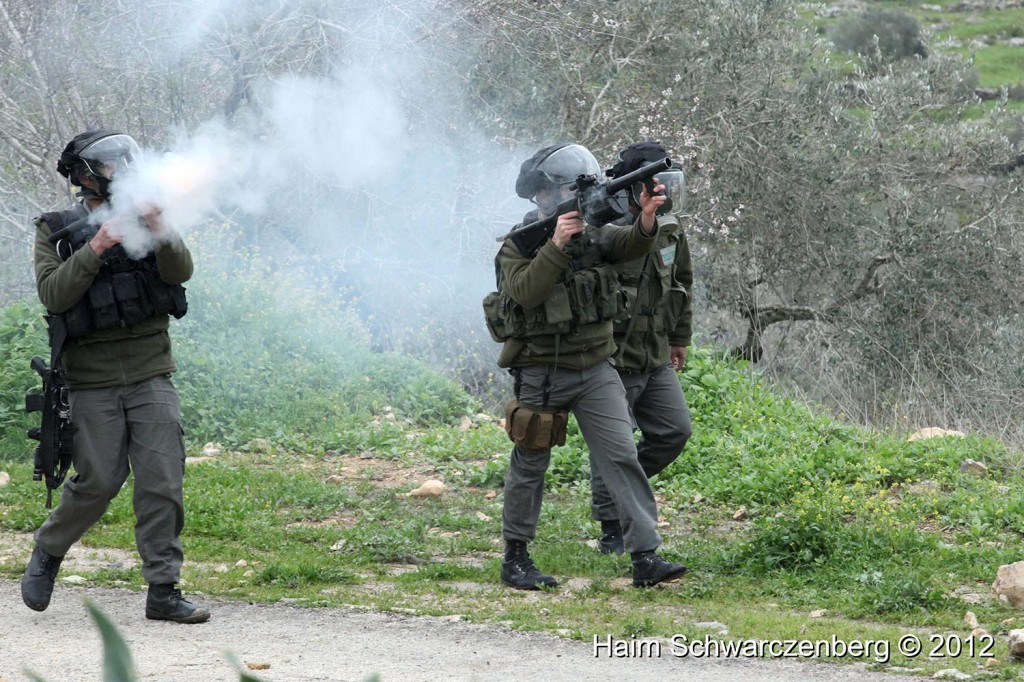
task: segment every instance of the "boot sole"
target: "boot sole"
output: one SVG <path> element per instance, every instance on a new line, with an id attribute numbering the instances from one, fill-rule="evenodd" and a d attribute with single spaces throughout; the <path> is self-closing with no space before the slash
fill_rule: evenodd
<path id="1" fill-rule="evenodd" d="M 29 608 L 35 611 L 40 612 L 45 611 L 48 607 L 50 603 L 52 594 L 52 586 L 51 588 L 51 594 L 46 597 L 45 601 L 41 602 L 33 602 L 25 595 L 24 588 L 22 591 L 23 603 Z"/>
<path id="2" fill-rule="evenodd" d="M 502 583 L 509 587 L 519 590 L 528 591 L 538 591 L 541 589 L 540 586 L 536 585 L 527 586 L 517 585 L 503 580 Z"/>
<path id="3" fill-rule="evenodd" d="M 550 585 L 546 584 L 536 583 L 529 585 L 517 585 L 502 579 L 501 582 L 510 588 L 526 591 L 542 591 L 546 589 L 552 589 L 557 588 L 558 584 Z"/>
<path id="4" fill-rule="evenodd" d="M 146 618 L 151 620 L 166 621 L 184 624 L 197 624 L 207 622 L 210 618 L 210 613 L 204 611 L 199 613 L 195 613 L 185 618 L 174 618 L 147 610 L 145 614 Z"/>
<path id="5" fill-rule="evenodd" d="M 49 606 L 49 602 L 42 604 L 35 604 L 31 603 L 23 597 L 23 601 L 26 606 L 31 609 L 37 612 L 42 612 L 46 610 Z"/>
<path id="6" fill-rule="evenodd" d="M 640 588 L 657 586 L 659 584 L 676 582 L 686 574 L 687 568 L 685 568 L 668 574 L 664 577 L 657 580 L 634 581 L 632 586 Z"/>

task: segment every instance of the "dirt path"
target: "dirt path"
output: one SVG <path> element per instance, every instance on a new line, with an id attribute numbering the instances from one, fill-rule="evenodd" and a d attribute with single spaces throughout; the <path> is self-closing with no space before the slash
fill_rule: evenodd
<path id="1" fill-rule="evenodd" d="M 392 615 L 349 610 L 202 600 L 214 610 L 210 623 L 187 626 L 145 620 L 143 613 L 144 592 L 124 589 L 82 588 L 59 584 L 51 608 L 39 614 L 23 606 L 17 581 L 0 580 L 0 682 L 27 682 L 26 667 L 52 682 L 101 680 L 101 641 L 82 603 L 86 597 L 97 603 L 119 628 L 132 650 L 140 680 L 175 682 L 235 681 L 239 678 L 223 653 L 230 650 L 244 663 L 270 665 L 253 673 L 267 682 L 302 681 L 361 681 L 376 671 L 382 682 L 424 680 L 543 680 L 577 682 L 581 680 L 652 681 L 759 681 L 767 679 L 782 682 L 873 680 L 880 682 L 907 682 L 913 678 L 864 671 L 861 665 L 838 665 L 758 660 L 699 660 L 675 658 L 666 646 L 660 658 L 595 658 L 592 644 L 437 618 Z"/>

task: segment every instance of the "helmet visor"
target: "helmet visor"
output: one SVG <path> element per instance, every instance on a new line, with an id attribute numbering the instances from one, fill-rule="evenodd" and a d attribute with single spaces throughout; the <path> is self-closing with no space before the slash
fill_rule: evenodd
<path id="1" fill-rule="evenodd" d="M 559 185 L 575 181 L 579 175 L 597 175 L 601 173 L 601 166 L 591 152 L 581 145 L 573 144 L 558 149 L 538 164 L 536 170 L 544 175 L 548 181 L 555 185 Z"/>
<path id="2" fill-rule="evenodd" d="M 90 172 L 96 176 L 111 179 L 116 172 L 125 170 L 141 158 L 142 154 L 140 148 L 131 136 L 124 134 L 117 134 L 104 137 L 91 143 L 79 152 L 78 156 L 83 161 Z"/>

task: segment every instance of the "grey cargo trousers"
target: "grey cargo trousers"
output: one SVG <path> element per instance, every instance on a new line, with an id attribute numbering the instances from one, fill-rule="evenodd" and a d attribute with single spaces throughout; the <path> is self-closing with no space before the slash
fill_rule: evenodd
<path id="1" fill-rule="evenodd" d="M 62 557 L 103 514 L 126 480 L 130 469 L 134 474 L 133 507 L 136 519 L 135 533 L 136 543 L 142 562 L 141 574 L 149 584 L 179 583 L 183 554 L 179 536 L 184 524 L 183 485 L 185 451 L 178 396 L 169 377 L 159 376 L 135 384 L 105 388 L 70 391 L 71 420 L 77 428 L 74 438 L 73 460 L 75 475 L 65 482 L 59 504 L 35 534 L 36 543 L 50 555 Z"/>
<path id="2" fill-rule="evenodd" d="M 620 373 L 635 426 L 642 433 L 637 449 L 639 462 L 648 478 L 660 473 L 680 455 L 692 433 L 691 417 L 677 374 L 671 364 L 667 364 L 649 373 Z M 591 465 L 592 505 L 593 518 L 597 520 L 614 520 L 619 518 L 615 503 L 598 469 Z"/>
<path id="3" fill-rule="evenodd" d="M 618 373 L 607 360 L 585 370 L 551 369 L 548 409 L 567 408 L 572 411 L 590 451 L 592 465 L 605 482 L 622 524 L 626 549 L 630 552 L 653 550 L 660 546 L 661 539 L 657 531 L 657 509 L 651 487 L 639 462 L 623 386 Z M 550 450 L 529 450 L 517 446 L 513 448 L 505 481 L 502 523 L 504 539 L 529 541 L 534 538 L 541 509 L 545 473 L 550 461 Z M 535 408 L 543 407 L 544 367 L 521 368 L 520 403 Z"/>

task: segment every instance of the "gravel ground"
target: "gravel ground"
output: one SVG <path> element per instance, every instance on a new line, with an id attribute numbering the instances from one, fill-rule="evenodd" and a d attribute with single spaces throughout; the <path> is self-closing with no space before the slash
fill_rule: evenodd
<path id="1" fill-rule="evenodd" d="M 116 624 L 132 651 L 140 679 L 165 682 L 234 681 L 239 677 L 224 654 L 229 651 L 248 666 L 263 666 L 250 673 L 267 682 L 330 680 L 359 682 L 377 672 L 382 682 L 424 680 L 504 681 L 509 680 L 572 681 L 588 680 L 643 681 L 763 681 L 792 682 L 870 680 L 881 682 L 908 682 L 914 678 L 865 671 L 863 666 L 758 659 L 700 660 L 677 658 L 666 645 L 660 657 L 626 658 L 595 657 L 593 644 L 439 618 L 374 613 L 338 608 L 302 608 L 286 604 L 266 605 L 203 599 L 214 615 L 206 625 L 181 625 L 144 619 L 145 592 L 125 589 L 85 588 L 58 584 L 50 608 L 42 614 L 29 610 L 21 601 L 19 583 L 0 579 L 0 682 L 27 682 L 26 668 L 53 682 L 101 680 L 101 640 L 83 605 L 84 597 L 93 600 Z"/>

